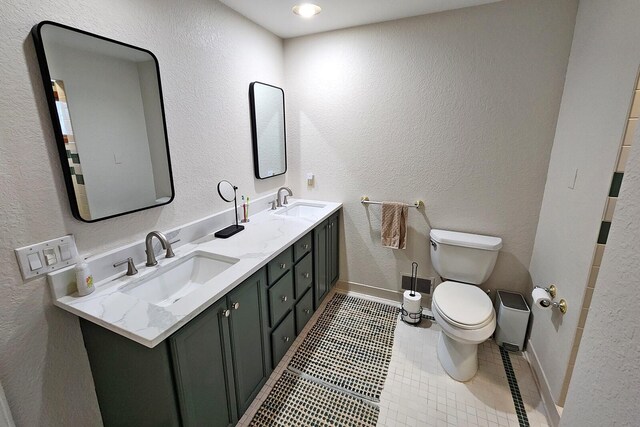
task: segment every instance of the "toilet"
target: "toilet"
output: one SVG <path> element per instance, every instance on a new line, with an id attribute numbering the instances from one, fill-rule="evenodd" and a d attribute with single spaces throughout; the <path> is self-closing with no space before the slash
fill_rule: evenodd
<path id="1" fill-rule="evenodd" d="M 431 259 L 434 268 L 444 281 L 436 287 L 432 297 L 432 312 L 436 321 L 441 327 L 437 348 L 438 359 L 449 376 L 458 381 L 469 381 L 476 373 L 478 368 L 477 351 L 478 345 L 488 339 L 494 332 L 496 325 L 496 317 L 492 302 L 488 295 L 477 286 L 486 281 L 492 272 L 502 245 L 502 239 L 496 237 L 433 229 L 430 233 Z"/>

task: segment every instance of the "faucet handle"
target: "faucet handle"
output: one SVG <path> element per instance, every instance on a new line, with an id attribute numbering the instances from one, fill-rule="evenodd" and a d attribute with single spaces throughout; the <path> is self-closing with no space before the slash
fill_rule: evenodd
<path id="1" fill-rule="evenodd" d="M 176 240 L 168 242 L 166 250 L 165 258 L 170 258 L 175 257 L 175 253 L 174 253 L 172 248 L 172 244 L 175 243 L 179 242 L 181 239 L 176 239 Z"/>
<path id="2" fill-rule="evenodd" d="M 115 268 L 126 263 L 127 263 L 127 270 L 126 275 L 128 276 L 132 276 L 138 273 L 138 271 L 135 266 L 133 262 L 133 258 L 131 257 L 130 257 L 126 259 L 115 263 L 113 265 L 114 269 Z"/>
<path id="3" fill-rule="evenodd" d="M 283 203 L 283 205 L 287 205 L 288 203 L 288 195 L 285 195 L 283 199 L 282 205 Z"/>
<path id="4" fill-rule="evenodd" d="M 274 200 L 270 202 L 271 204 L 270 210 L 276 210 L 277 208 L 277 200 Z"/>

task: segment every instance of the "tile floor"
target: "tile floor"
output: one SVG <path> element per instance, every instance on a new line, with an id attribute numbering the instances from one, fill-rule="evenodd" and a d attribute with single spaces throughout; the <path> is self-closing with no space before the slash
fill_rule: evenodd
<path id="1" fill-rule="evenodd" d="M 465 383 L 460 383 L 450 378 L 444 371 L 437 358 L 436 347 L 440 329 L 434 322 L 424 319 L 419 327 L 410 326 L 399 320 L 396 330 L 392 357 L 386 382 L 381 396 L 378 426 L 519 426 L 519 424 L 499 348 L 493 341 L 487 341 L 479 347 L 479 371 L 473 379 Z M 529 425 L 536 427 L 547 426 L 544 408 L 529 364 L 523 356 L 510 352 L 510 357 L 527 414 Z M 247 426 L 310 329 L 332 296 L 328 295 L 324 302 L 298 337 L 238 424 L 238 426 Z"/>

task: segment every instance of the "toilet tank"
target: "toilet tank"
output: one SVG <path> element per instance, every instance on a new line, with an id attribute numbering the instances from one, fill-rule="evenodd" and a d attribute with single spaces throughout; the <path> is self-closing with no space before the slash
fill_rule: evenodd
<path id="1" fill-rule="evenodd" d="M 432 264 L 437 273 L 444 279 L 479 285 L 487 280 L 492 272 L 496 262 L 499 250 L 502 246 L 502 239 L 497 237 L 433 229 L 430 233 L 431 258 Z"/>

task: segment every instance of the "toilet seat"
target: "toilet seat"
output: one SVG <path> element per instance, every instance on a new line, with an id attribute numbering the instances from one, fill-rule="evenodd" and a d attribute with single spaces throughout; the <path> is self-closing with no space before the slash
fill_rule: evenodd
<path id="1" fill-rule="evenodd" d="M 479 288 L 475 286 L 451 281 L 445 281 L 436 287 L 432 299 L 433 310 L 438 312 L 443 319 L 452 326 L 466 330 L 474 330 L 482 328 L 495 321 L 495 312 L 490 298 Z"/>

